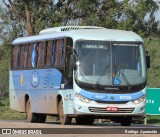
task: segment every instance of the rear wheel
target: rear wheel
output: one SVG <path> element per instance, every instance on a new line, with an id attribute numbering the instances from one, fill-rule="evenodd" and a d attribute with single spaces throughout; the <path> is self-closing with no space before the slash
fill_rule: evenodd
<path id="1" fill-rule="evenodd" d="M 72 118 L 67 116 L 68 115 L 64 114 L 63 102 L 62 99 L 61 99 L 58 105 L 58 113 L 61 125 L 62 124 L 63 125 L 67 124 L 71 124 L 71 122 Z"/>
<path id="2" fill-rule="evenodd" d="M 40 123 L 45 123 L 46 119 L 46 115 L 44 114 L 39 114 L 38 121 Z"/>
<path id="3" fill-rule="evenodd" d="M 132 117 L 123 117 L 120 123 L 121 123 L 121 126 L 130 126 L 132 121 Z"/>
<path id="4" fill-rule="evenodd" d="M 31 112 L 31 107 L 29 98 L 26 103 L 26 110 L 27 122 L 32 123 L 38 122 L 39 116 L 38 114 L 34 113 Z"/>

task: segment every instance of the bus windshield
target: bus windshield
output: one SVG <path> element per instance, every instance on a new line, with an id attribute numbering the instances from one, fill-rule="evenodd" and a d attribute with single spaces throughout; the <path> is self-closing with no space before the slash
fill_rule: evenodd
<path id="1" fill-rule="evenodd" d="M 78 82 L 82 82 L 86 84 L 91 84 L 96 87 L 101 85 L 106 86 L 128 86 L 140 84 L 145 82 L 146 80 L 146 69 L 145 54 L 144 50 L 143 43 L 137 42 L 115 42 L 95 41 L 78 41 L 76 42 L 77 64 L 76 77 L 75 77 Z"/>

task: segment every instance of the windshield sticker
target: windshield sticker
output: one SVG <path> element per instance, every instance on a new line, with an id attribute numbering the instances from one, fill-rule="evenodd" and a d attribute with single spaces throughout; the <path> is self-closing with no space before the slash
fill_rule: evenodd
<path id="1" fill-rule="evenodd" d="M 134 44 L 124 43 L 116 43 L 112 45 L 117 46 L 130 46 L 135 47 L 140 46 L 138 44 Z"/>
<path id="2" fill-rule="evenodd" d="M 121 83 L 121 82 L 120 78 L 116 77 L 114 79 L 114 85 L 120 85 Z"/>

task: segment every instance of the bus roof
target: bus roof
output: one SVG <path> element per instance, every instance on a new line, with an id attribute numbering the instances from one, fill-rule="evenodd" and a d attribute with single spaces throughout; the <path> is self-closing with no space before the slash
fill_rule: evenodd
<path id="1" fill-rule="evenodd" d="M 104 27 L 90 26 L 64 26 L 60 27 L 57 27 L 45 29 L 40 31 L 39 33 L 40 35 L 43 34 L 55 33 L 60 32 L 73 30 L 84 29 L 101 29 Z"/>
<path id="2" fill-rule="evenodd" d="M 45 34 L 41 33 L 40 35 L 31 36 L 18 38 L 13 41 L 12 44 L 15 45 L 23 44 L 27 43 L 31 43 L 41 41 L 51 40 L 54 39 L 66 37 L 71 37 L 73 40 L 74 41 L 81 39 L 82 40 L 92 40 L 109 41 L 139 41 L 143 42 L 143 39 L 137 34 L 131 31 L 120 30 L 108 29 L 100 27 L 88 27 L 88 28 L 72 29 L 67 30 L 63 31 L 55 32 L 53 28 L 53 32 L 48 32 L 48 34 L 46 30 Z M 42 32 L 44 31 L 40 31 Z"/>

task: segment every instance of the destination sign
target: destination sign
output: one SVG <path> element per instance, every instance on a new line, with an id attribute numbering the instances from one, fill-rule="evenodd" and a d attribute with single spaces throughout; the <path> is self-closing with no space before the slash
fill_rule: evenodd
<path id="1" fill-rule="evenodd" d="M 81 49 L 82 48 L 95 49 L 107 49 L 107 46 L 101 45 L 82 45 Z"/>

